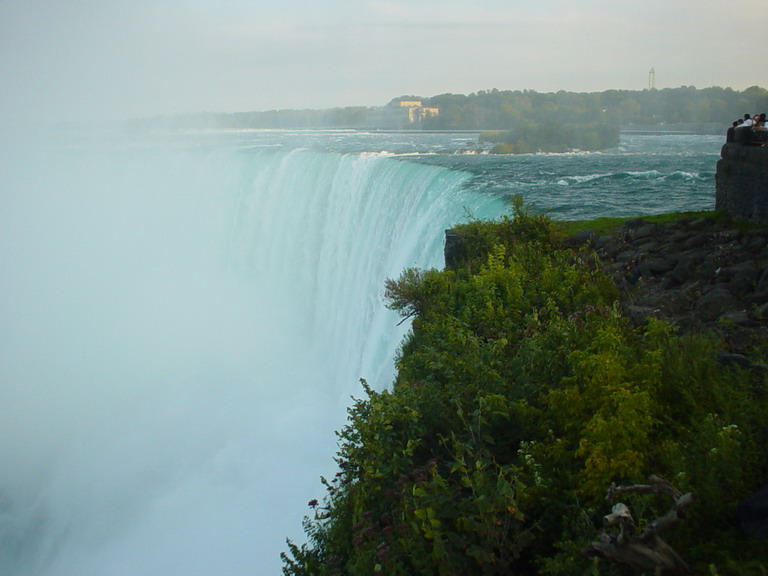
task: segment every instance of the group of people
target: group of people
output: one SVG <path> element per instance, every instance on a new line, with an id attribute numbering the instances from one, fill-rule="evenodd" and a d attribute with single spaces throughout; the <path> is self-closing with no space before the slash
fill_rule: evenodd
<path id="1" fill-rule="evenodd" d="M 742 144 L 762 146 L 768 146 L 768 129 L 765 124 L 766 120 L 766 113 L 750 115 L 745 113 L 743 118 L 733 122 L 731 127 L 727 130 L 726 142 L 737 142 Z"/>

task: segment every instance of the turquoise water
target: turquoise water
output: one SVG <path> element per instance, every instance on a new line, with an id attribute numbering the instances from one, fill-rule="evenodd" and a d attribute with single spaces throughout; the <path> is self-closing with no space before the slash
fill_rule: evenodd
<path id="1" fill-rule="evenodd" d="M 9 576 L 196 575 L 278 574 L 286 536 L 301 542 L 306 501 L 323 496 L 319 475 L 334 476 L 335 431 L 343 425 L 350 395 L 361 396 L 360 377 L 381 389 L 394 378 L 393 358 L 407 327 L 382 304 L 383 282 L 409 266 L 442 267 L 443 230 L 469 217 L 492 218 L 508 212 L 511 196 L 521 192 L 532 207 L 563 219 L 712 208 L 719 138 L 634 136 L 603 154 L 496 156 L 480 153 L 474 135 L 295 131 L 70 137 L 19 146 L 4 141 L 0 166 L 0 568 Z"/>
<path id="2" fill-rule="evenodd" d="M 622 138 L 620 147 L 600 153 L 506 156 L 463 156 L 445 160 L 449 166 L 470 171 L 475 176 L 469 186 L 474 190 L 505 195 L 519 193 L 539 211 L 546 211 L 555 219 L 586 219 L 598 216 L 631 216 L 678 211 L 714 210 L 714 173 L 723 139 L 709 136 L 627 136 Z"/>
<path id="3" fill-rule="evenodd" d="M 376 154 L 398 160 L 438 166 L 471 174 L 466 189 L 507 199 L 512 195 L 521 193 L 535 210 L 548 212 L 554 219 L 582 219 L 600 216 L 631 216 L 678 211 L 710 210 L 714 208 L 715 167 L 724 138 L 717 136 L 683 135 L 623 135 L 617 148 L 598 153 L 491 155 L 478 142 L 477 133 L 398 133 L 342 131 L 317 132 L 295 131 L 248 131 L 228 134 L 214 133 L 205 136 L 210 143 L 235 142 L 244 147 L 283 149 L 301 148 L 346 154 Z"/>

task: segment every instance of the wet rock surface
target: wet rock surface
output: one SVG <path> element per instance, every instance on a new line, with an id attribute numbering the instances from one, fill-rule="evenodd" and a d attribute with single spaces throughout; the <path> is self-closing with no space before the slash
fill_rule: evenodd
<path id="1" fill-rule="evenodd" d="M 683 329 L 696 328 L 712 328 L 725 334 L 729 348 L 724 354 L 749 355 L 759 340 L 768 337 L 768 227 L 745 232 L 701 218 L 690 218 L 668 223 L 653 223 L 640 219 L 630 220 L 608 236 L 585 232 L 571 238 L 571 245 L 589 245 L 595 249 L 606 270 L 614 279 L 622 294 L 621 305 L 632 322 L 641 323 L 650 317 L 668 320 Z"/>

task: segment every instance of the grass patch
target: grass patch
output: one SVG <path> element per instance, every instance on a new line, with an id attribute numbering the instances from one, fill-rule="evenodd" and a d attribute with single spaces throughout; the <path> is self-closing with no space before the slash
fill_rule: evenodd
<path id="1" fill-rule="evenodd" d="M 568 236 L 588 230 L 600 235 L 610 234 L 623 225 L 627 221 L 641 218 L 647 222 L 660 223 L 670 222 L 686 218 L 703 218 L 710 219 L 716 223 L 724 224 L 729 221 L 727 214 L 717 211 L 697 211 L 693 212 L 677 212 L 628 218 L 614 217 L 600 217 L 595 219 L 582 221 L 568 221 L 558 222 L 564 233 Z M 748 223 L 733 223 L 729 224 L 736 227 L 749 226 Z"/>

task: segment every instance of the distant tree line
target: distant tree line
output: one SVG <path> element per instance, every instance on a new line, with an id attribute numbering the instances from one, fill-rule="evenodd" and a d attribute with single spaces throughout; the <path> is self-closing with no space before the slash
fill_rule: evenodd
<path id="1" fill-rule="evenodd" d="M 508 130 L 519 129 L 532 122 L 540 125 L 593 124 L 615 125 L 621 127 L 671 125 L 685 124 L 687 130 L 721 133 L 733 120 L 745 114 L 768 111 L 768 90 L 755 85 L 742 91 L 718 87 L 699 89 L 692 86 L 655 90 L 608 90 L 601 92 L 582 93 L 562 91 L 555 92 L 482 90 L 468 95 L 448 93 L 430 97 L 406 96 L 400 97 L 381 107 L 344 107 L 328 109 L 276 110 L 233 113 L 201 113 L 141 120 L 135 124 L 158 127 L 209 129 L 387 128 L 380 124 L 382 113 L 397 108 L 401 100 L 421 100 L 424 106 L 440 108 L 440 115 L 428 118 L 412 128 L 427 130 Z"/>
<path id="2" fill-rule="evenodd" d="M 684 86 L 679 88 L 655 90 L 611 90 L 590 93 L 560 92 L 542 93 L 530 90 L 516 91 L 488 90 L 467 95 L 445 94 L 425 99 L 425 105 L 441 108 L 439 116 L 426 119 L 422 128 L 447 130 L 456 129 L 481 129 L 512 130 L 528 122 L 543 124 L 594 123 L 614 124 L 623 127 L 635 125 L 684 124 L 704 127 L 709 124 L 725 126 L 745 113 L 763 112 L 768 108 L 768 90 L 755 86 L 742 91 L 718 87 L 702 89 Z"/>

